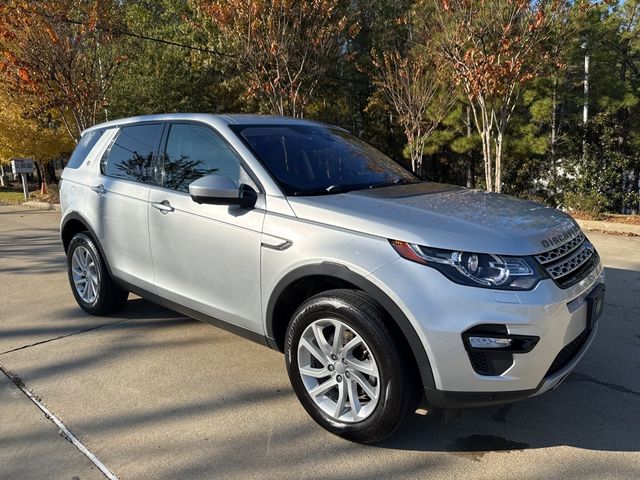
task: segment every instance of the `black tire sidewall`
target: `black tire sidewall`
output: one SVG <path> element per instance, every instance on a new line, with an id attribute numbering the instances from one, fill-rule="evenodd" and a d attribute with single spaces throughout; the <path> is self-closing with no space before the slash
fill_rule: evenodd
<path id="1" fill-rule="evenodd" d="M 67 267 L 69 280 L 74 297 L 82 309 L 90 313 L 96 314 L 101 312 L 105 303 L 106 291 L 105 278 L 109 278 L 104 266 L 104 262 L 93 241 L 86 233 L 79 233 L 74 236 L 69 245 L 67 253 Z M 96 298 L 92 303 L 85 302 L 80 296 L 75 286 L 72 273 L 72 260 L 74 251 L 80 246 L 84 247 L 90 254 L 95 265 L 98 279 L 98 290 Z"/>
<path id="2" fill-rule="evenodd" d="M 396 346 L 388 333 L 380 328 L 379 324 L 366 317 L 363 312 L 346 300 L 335 297 L 321 296 L 310 299 L 294 313 L 288 329 L 285 347 L 285 361 L 290 380 L 293 388 L 304 408 L 315 421 L 331 432 L 352 440 L 367 443 L 374 443 L 390 435 L 397 427 L 404 416 L 401 403 L 404 374 L 402 367 L 403 363 Z M 355 423 L 340 422 L 330 417 L 318 407 L 308 394 L 298 370 L 297 349 L 302 333 L 311 323 L 322 318 L 340 320 L 354 329 L 363 339 L 370 349 L 376 361 L 380 375 L 380 396 L 374 412 L 365 420 Z"/>

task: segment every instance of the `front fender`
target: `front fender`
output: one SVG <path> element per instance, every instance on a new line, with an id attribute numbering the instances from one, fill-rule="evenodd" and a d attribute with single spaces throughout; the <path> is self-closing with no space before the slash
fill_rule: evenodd
<path id="1" fill-rule="evenodd" d="M 350 270 L 346 266 L 331 262 L 324 262 L 297 268 L 285 275 L 276 285 L 268 301 L 266 313 L 266 334 L 269 339 L 274 339 L 275 323 L 274 313 L 279 300 L 288 287 L 298 280 L 308 277 L 319 275 L 336 279 L 353 285 L 366 293 L 378 302 L 385 310 L 401 331 L 410 347 L 420 373 L 424 388 L 435 388 L 435 383 L 430 363 L 424 347 L 411 323 L 402 311 L 382 290 L 364 277 Z"/>

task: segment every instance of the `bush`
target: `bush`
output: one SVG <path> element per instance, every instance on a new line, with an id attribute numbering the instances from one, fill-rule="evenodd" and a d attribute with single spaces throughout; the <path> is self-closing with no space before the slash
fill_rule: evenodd
<path id="1" fill-rule="evenodd" d="M 578 193 L 572 193 L 574 192 L 565 194 L 563 203 L 566 208 L 587 214 L 596 218 L 600 217 L 607 211 L 608 201 L 606 197 L 598 192 Z"/>

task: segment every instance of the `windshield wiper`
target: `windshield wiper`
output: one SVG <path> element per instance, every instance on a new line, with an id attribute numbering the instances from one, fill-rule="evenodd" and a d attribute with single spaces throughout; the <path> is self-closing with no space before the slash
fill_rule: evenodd
<path id="1" fill-rule="evenodd" d="M 369 188 L 367 187 L 369 186 L 360 184 L 352 185 L 346 185 L 334 184 L 327 187 L 319 188 L 315 189 L 303 190 L 294 192 L 294 196 L 304 196 L 323 195 L 345 193 L 353 190 Z"/>
<path id="2" fill-rule="evenodd" d="M 376 184 L 372 184 L 367 187 L 370 189 L 379 188 L 400 185 L 405 185 L 419 183 L 419 181 L 415 181 L 408 179 L 401 178 L 391 182 L 383 182 Z"/>
<path id="3" fill-rule="evenodd" d="M 394 182 L 394 184 L 399 185 L 405 185 L 426 182 L 426 180 L 417 179 L 413 180 L 404 178 L 400 178 Z"/>
<path id="4" fill-rule="evenodd" d="M 391 182 L 385 182 L 370 184 L 348 184 L 344 185 L 338 184 L 333 184 L 327 187 L 307 190 L 296 191 L 292 194 L 295 196 L 304 196 L 325 195 L 345 193 L 357 190 L 363 190 L 406 184 L 420 183 L 418 181 L 414 181 L 407 179 L 401 178 Z"/>

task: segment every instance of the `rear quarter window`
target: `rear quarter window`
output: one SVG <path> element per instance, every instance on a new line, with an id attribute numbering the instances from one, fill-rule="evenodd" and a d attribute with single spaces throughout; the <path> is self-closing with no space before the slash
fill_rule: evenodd
<path id="1" fill-rule="evenodd" d="M 93 130 L 88 132 L 83 136 L 73 152 L 66 166 L 66 168 L 76 169 L 80 167 L 88 155 L 101 137 L 105 130 Z"/>

